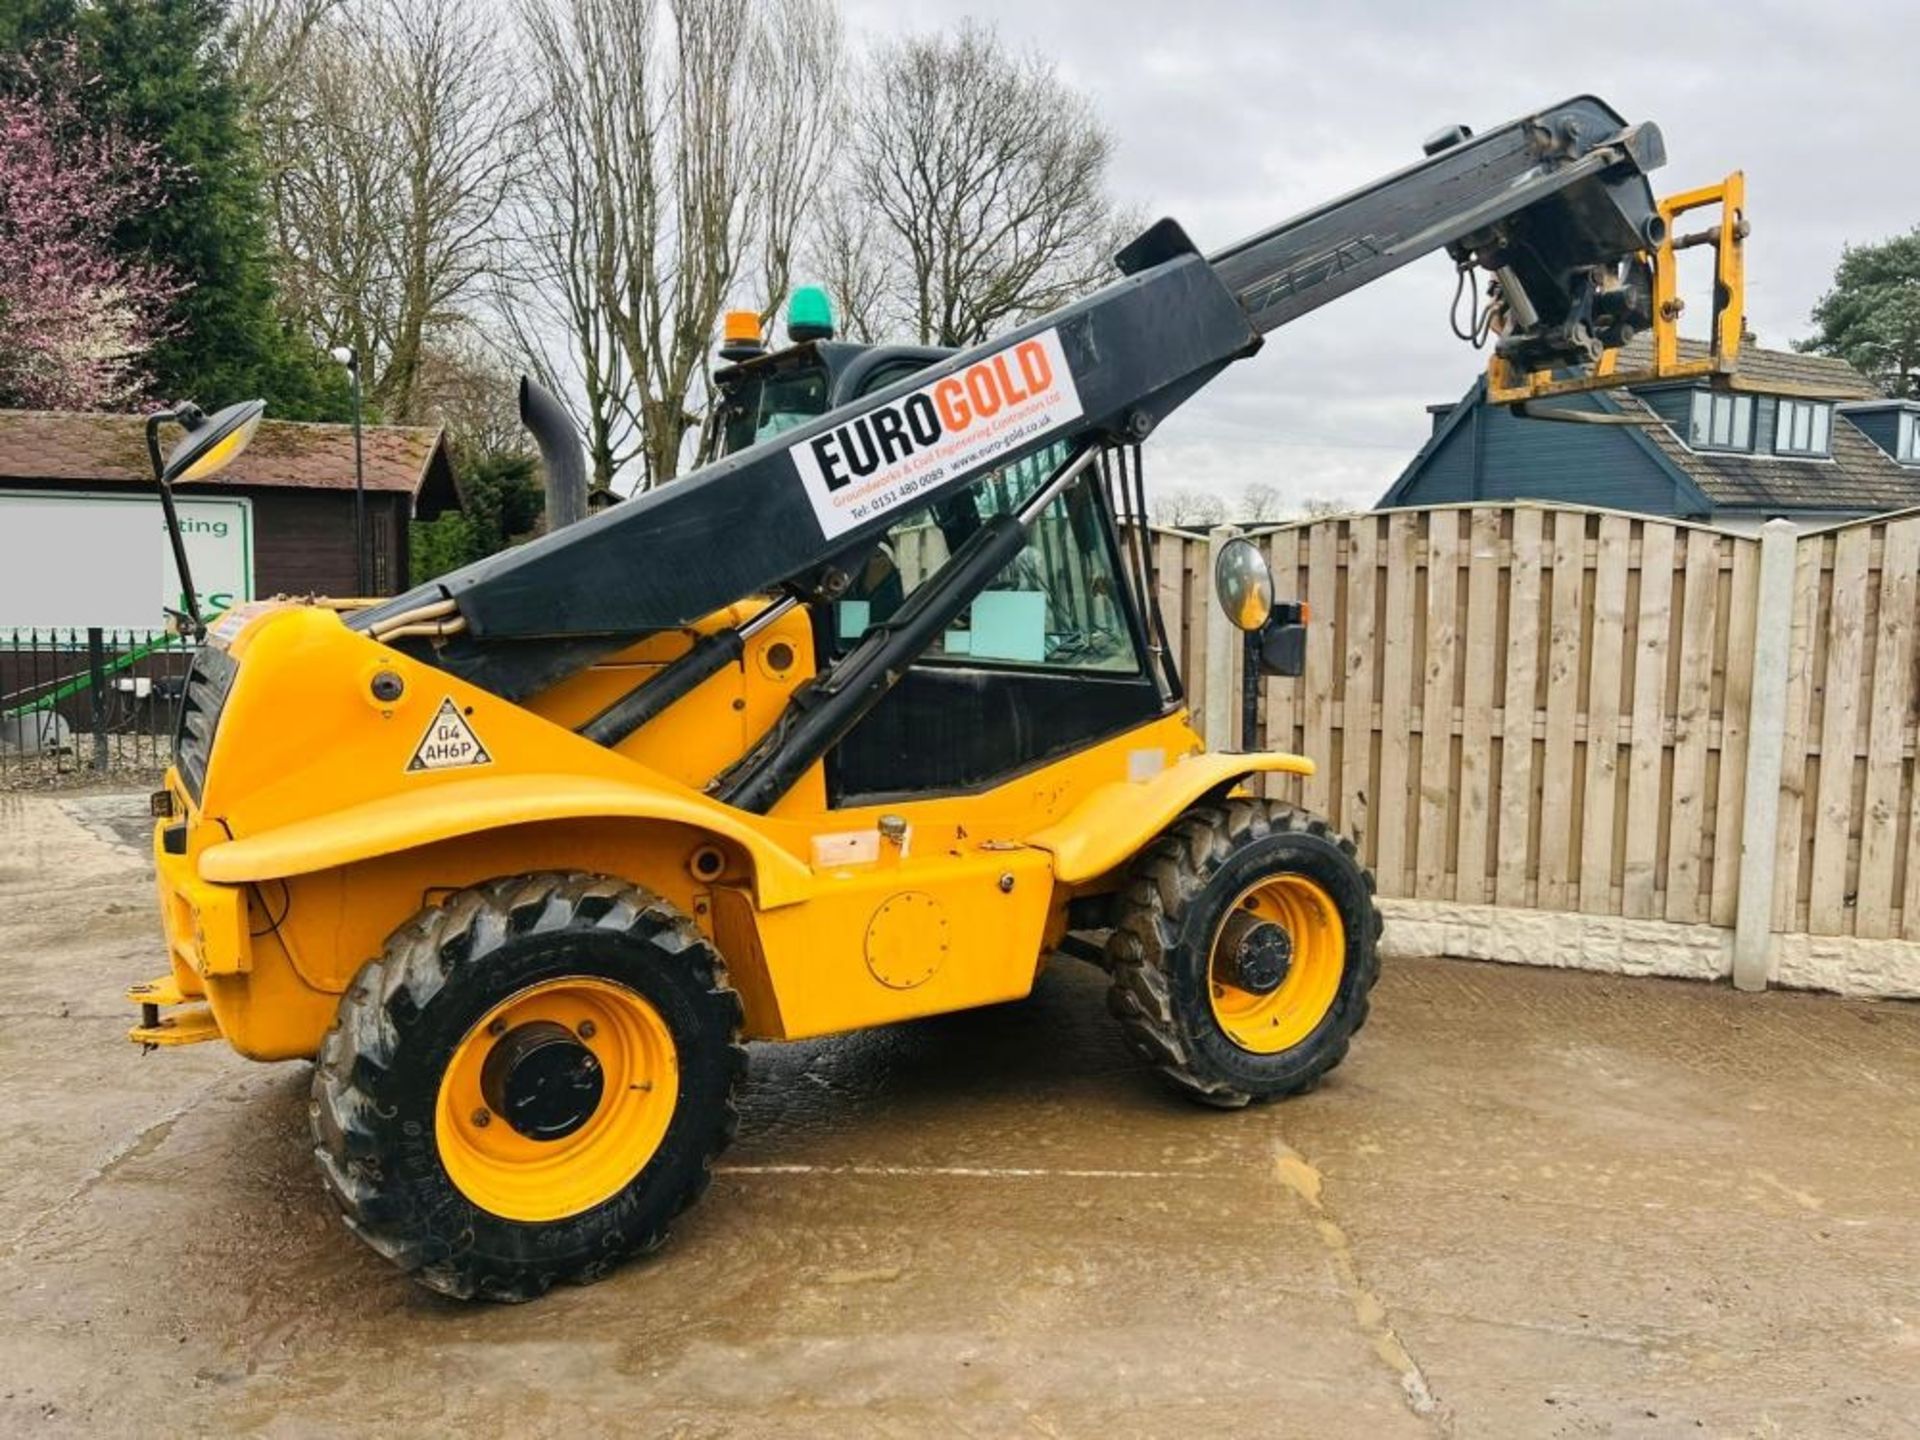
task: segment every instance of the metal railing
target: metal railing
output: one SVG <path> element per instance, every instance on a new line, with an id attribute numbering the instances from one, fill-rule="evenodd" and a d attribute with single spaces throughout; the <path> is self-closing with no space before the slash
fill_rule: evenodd
<path id="1" fill-rule="evenodd" d="M 195 647 L 191 643 L 161 631 L 62 629 L 0 629 L 0 788 L 26 789 L 120 780 L 135 782 L 156 778 L 168 764 L 182 694 Z"/>

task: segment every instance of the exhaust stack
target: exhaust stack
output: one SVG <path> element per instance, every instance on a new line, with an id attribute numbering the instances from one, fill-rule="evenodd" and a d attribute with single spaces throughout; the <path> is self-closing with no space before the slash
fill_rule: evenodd
<path id="1" fill-rule="evenodd" d="M 544 477 L 547 528 L 550 533 L 584 520 L 587 512 L 588 479 L 578 436 L 566 409 L 553 394 L 523 374 L 519 395 L 519 414 L 523 425 L 532 435 L 539 449 Z"/>

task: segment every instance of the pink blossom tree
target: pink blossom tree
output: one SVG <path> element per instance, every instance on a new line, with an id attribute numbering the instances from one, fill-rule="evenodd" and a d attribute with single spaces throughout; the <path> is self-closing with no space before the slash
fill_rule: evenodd
<path id="1" fill-rule="evenodd" d="M 54 409 L 128 409 L 146 398 L 145 354 L 165 331 L 167 306 L 182 289 L 170 268 L 157 258 L 117 254 L 112 239 L 121 219 L 164 202 L 168 171 L 153 146 L 87 116 L 89 80 L 69 47 L 47 47 L 0 67 L 0 284 L 0 406 Z"/>

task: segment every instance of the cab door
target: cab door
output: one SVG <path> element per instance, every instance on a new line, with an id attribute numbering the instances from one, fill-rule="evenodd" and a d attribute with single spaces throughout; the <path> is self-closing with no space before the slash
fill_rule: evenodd
<path id="1" fill-rule="evenodd" d="M 838 807 L 983 789 L 1166 713 L 1167 704 L 1145 661 L 1144 631 L 1122 568 L 1103 479 L 1093 468 L 1055 499 L 1032 528 L 1027 546 L 826 758 L 829 802 Z M 992 475 L 962 494 L 909 515 L 858 565 L 847 593 L 830 611 L 833 633 L 821 637 L 822 653 L 843 653 L 870 625 L 886 619 L 988 516 L 1018 508 L 1066 456 L 1058 445 Z"/>

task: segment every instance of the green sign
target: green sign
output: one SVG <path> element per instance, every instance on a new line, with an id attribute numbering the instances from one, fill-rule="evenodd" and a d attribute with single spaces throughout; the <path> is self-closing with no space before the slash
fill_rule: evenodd
<path id="1" fill-rule="evenodd" d="M 184 598 L 156 495 L 0 490 L 0 628 L 156 630 L 164 626 L 166 608 L 184 610 Z M 202 611 L 209 615 L 254 597 L 252 502 L 244 497 L 181 496 L 176 504 Z"/>

